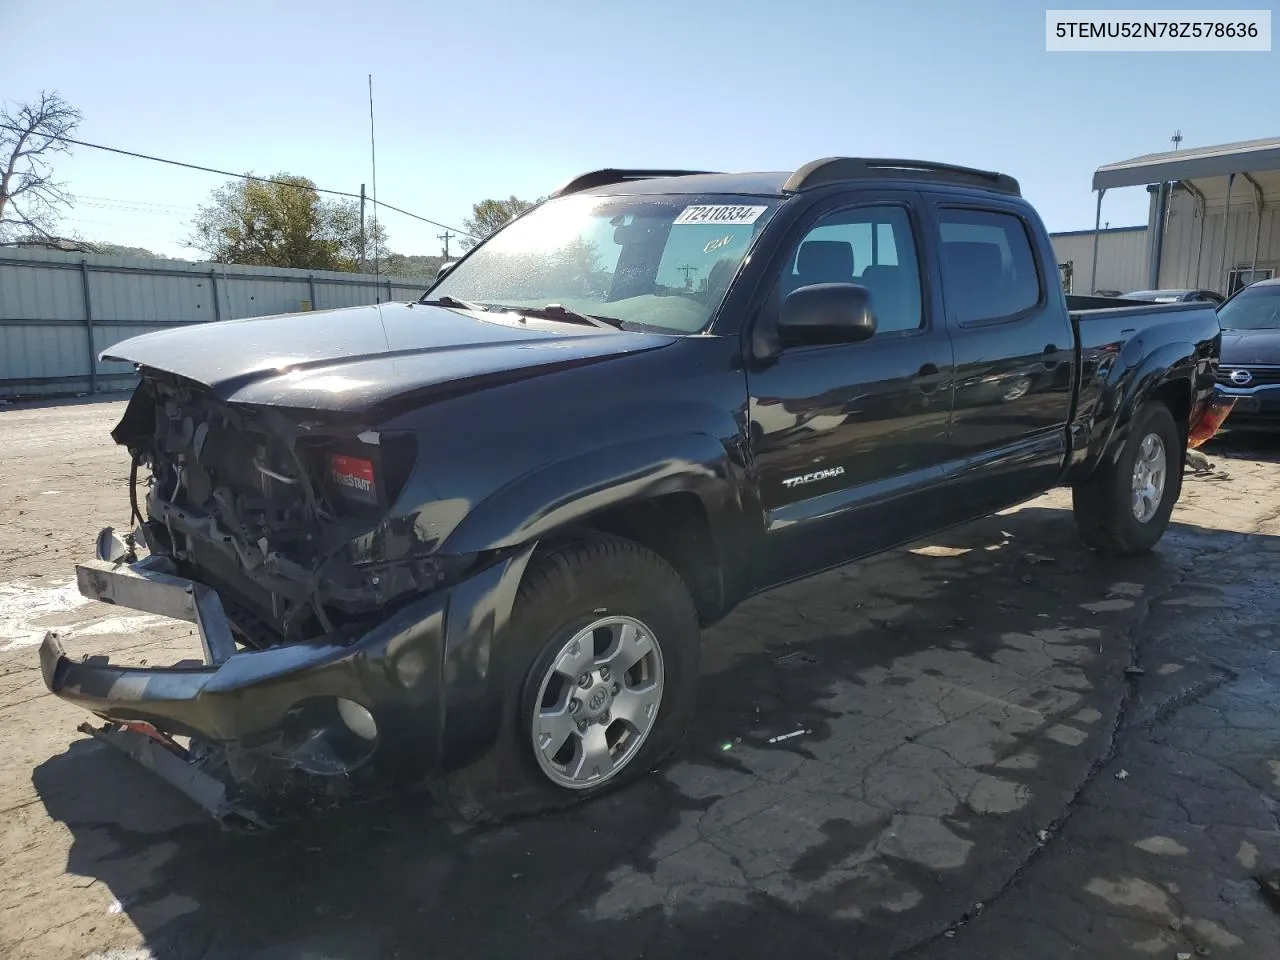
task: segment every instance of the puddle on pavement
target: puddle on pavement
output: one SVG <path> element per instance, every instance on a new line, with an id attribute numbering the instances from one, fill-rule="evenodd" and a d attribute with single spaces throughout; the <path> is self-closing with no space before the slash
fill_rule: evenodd
<path id="1" fill-rule="evenodd" d="M 0 583 L 0 653 L 39 645 L 48 631 L 56 630 L 65 638 L 134 635 L 141 630 L 168 622 L 165 618 L 148 614 L 120 614 L 118 608 L 88 600 L 80 594 L 75 581 L 49 581 L 42 578 L 27 578 Z"/>

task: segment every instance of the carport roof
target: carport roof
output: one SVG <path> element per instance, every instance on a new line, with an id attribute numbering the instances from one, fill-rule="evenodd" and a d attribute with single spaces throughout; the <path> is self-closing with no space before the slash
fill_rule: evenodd
<path id="1" fill-rule="evenodd" d="M 1280 137 L 1208 146 L 1171 152 L 1149 154 L 1099 167 L 1093 176 L 1093 189 L 1098 190 L 1176 181 L 1220 177 L 1238 174 L 1280 170 Z"/>

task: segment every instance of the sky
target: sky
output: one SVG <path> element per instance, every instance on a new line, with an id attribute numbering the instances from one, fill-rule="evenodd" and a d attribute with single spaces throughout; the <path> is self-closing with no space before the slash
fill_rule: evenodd
<path id="1" fill-rule="evenodd" d="M 330 189 L 372 192 L 368 75 L 373 74 L 379 200 L 457 228 L 479 199 L 512 195 L 535 200 L 582 171 L 603 167 L 666 167 L 739 171 L 793 169 L 815 158 L 834 155 L 910 157 L 997 169 L 1016 177 L 1051 231 L 1093 226 L 1092 173 L 1099 165 L 1166 149 L 1176 128 L 1187 147 L 1280 135 L 1280 114 L 1271 101 L 1280 84 L 1280 53 L 1046 53 L 1044 6 L 1020 0 L 869 3 L 808 0 L 706 4 L 657 0 L 635 5 L 553 0 L 477 0 L 451 5 L 401 0 L 181 3 L 152 0 L 61 0 L 57 5 L 1 0 L 0 99 L 13 103 L 55 89 L 85 114 L 77 139 L 236 172 L 301 174 Z M 55 169 L 77 200 L 63 227 L 93 240 L 140 246 L 171 256 L 195 256 L 185 243 L 195 211 L 226 178 L 77 147 Z M 390 249 L 407 254 L 440 254 L 442 229 L 384 211 Z M 1108 192 L 1102 217 L 1113 226 L 1146 223 L 1148 198 L 1142 187 Z M 1199 2 L 1199 9 L 1248 6 Z"/>

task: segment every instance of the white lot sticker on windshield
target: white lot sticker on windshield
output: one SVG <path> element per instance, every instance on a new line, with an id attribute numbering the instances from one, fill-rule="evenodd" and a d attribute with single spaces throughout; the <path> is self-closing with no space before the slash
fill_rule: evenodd
<path id="1" fill-rule="evenodd" d="M 673 222 L 675 225 L 690 224 L 753 224 L 767 208 L 763 206 L 729 205 L 694 205 L 685 208 Z"/>

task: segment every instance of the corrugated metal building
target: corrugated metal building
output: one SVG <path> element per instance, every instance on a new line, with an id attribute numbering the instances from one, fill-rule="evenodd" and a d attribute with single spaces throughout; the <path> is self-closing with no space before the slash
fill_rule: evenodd
<path id="1" fill-rule="evenodd" d="M 417 298 L 430 281 L 425 278 L 394 277 L 79 254 L 37 249 L 6 249 L 0 252 L 0 397 L 86 393 L 125 388 L 135 381 L 131 366 L 99 362 L 96 357 L 108 347 L 124 339 L 163 327 Z"/>
<path id="2" fill-rule="evenodd" d="M 1098 168 L 1092 183 L 1098 194 L 1097 223 L 1101 222 L 1103 197 L 1107 190 L 1130 186 L 1145 186 L 1151 195 L 1146 278 L 1140 286 L 1151 288 L 1204 288 L 1227 294 L 1254 280 L 1272 277 L 1280 270 L 1280 137 L 1146 155 Z M 1101 274 L 1103 253 L 1101 247 L 1097 255 Z"/>
<path id="3" fill-rule="evenodd" d="M 1099 231 L 1090 230 L 1053 233 L 1049 235 L 1057 257 L 1065 293 L 1088 294 L 1098 290 L 1125 293 L 1145 288 L 1147 284 L 1148 232 L 1146 225 L 1103 229 Z M 1099 236 L 1098 277 L 1096 284 L 1093 277 L 1093 253 L 1095 232 Z"/>

